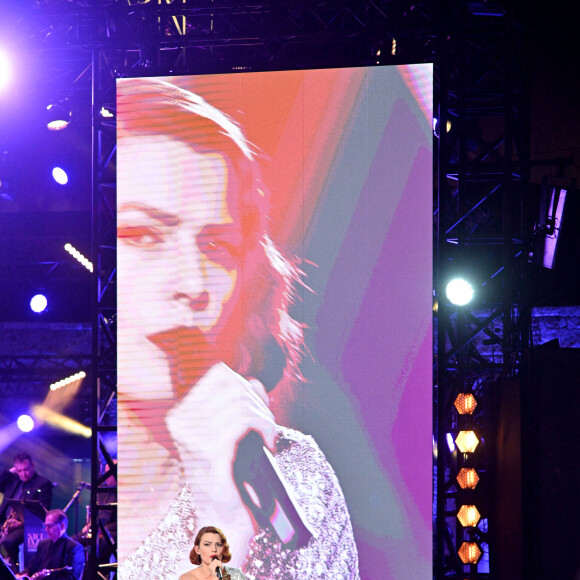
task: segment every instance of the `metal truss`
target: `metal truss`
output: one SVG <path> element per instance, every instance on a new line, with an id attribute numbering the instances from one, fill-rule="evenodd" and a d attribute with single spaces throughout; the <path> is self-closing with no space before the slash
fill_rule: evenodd
<path id="1" fill-rule="evenodd" d="M 91 354 L 66 356 L 46 355 L 8 355 L 0 356 L 0 397 L 7 398 L 40 399 L 45 396 L 50 383 L 65 378 L 81 369 L 88 369 L 91 362 Z"/>
<path id="2" fill-rule="evenodd" d="M 115 507 L 98 502 L 109 468 L 116 477 L 115 454 L 110 442 L 116 427 L 115 95 L 115 79 L 124 76 L 174 75 L 239 70 L 270 70 L 435 61 L 438 117 L 437 161 L 435 261 L 438 336 L 435 370 L 435 431 L 437 435 L 435 546 L 435 578 L 480 578 L 493 576 L 495 523 L 489 518 L 493 443 L 489 415 L 491 389 L 504 379 L 518 375 L 528 338 L 528 312 L 520 293 L 528 240 L 523 207 L 528 188 L 527 81 L 521 53 L 525 39 L 519 24 L 520 9 L 516 0 L 489 2 L 413 2 L 397 0 L 272 1 L 198 0 L 43 0 L 28 9 L 10 13 L 4 21 L 50 65 L 43 80 L 54 92 L 89 90 L 93 149 L 92 180 L 92 255 L 95 268 L 93 291 L 93 398 L 92 402 L 93 450 L 91 508 L 96 526 L 106 532 L 99 515 Z M 479 276 L 480 300 L 475 307 L 454 308 L 446 303 L 442 290 L 443 281 L 454 267 L 469 268 Z M 445 435 L 473 428 L 482 442 L 475 453 L 450 452 Z M 486 552 L 490 567 L 462 564 L 457 551 L 464 541 L 476 541 Z M 477 504 L 485 523 L 466 529 L 457 522 L 456 513 L 461 505 Z M 474 490 L 462 490 L 455 481 L 460 468 L 475 466 L 481 481 Z M 100 566 L 95 532 L 88 571 L 94 578 L 116 577 L 116 570 Z M 459 393 L 472 393 L 479 402 L 473 415 L 458 415 L 452 404 Z M 105 108 L 114 117 L 102 116 Z"/>
<path id="3" fill-rule="evenodd" d="M 529 309 L 522 292 L 531 231 L 524 211 L 529 193 L 528 92 L 525 58 L 526 39 L 522 7 L 515 2 L 466 3 L 447 12 L 447 33 L 440 35 L 440 109 L 438 136 L 439 198 L 437 206 L 437 249 L 436 287 L 438 328 L 436 368 L 437 443 L 435 578 L 494 578 L 498 549 L 494 532 L 498 523 L 493 520 L 494 457 L 493 392 L 501 388 L 502 382 L 519 375 L 522 370 L 522 357 L 529 345 Z M 446 301 L 443 284 L 452 276 L 460 274 L 471 280 L 476 287 L 476 300 L 468 306 L 454 308 Z M 473 431 L 480 441 L 474 452 L 463 452 L 452 442 L 460 431 Z M 474 396 L 478 406 L 469 414 L 460 414 L 453 404 L 460 393 Z M 473 525 L 463 526 L 457 516 L 461 506 L 476 506 L 481 518 Z M 464 469 L 476 469 L 478 480 L 474 489 L 461 487 L 456 476 Z M 474 549 L 475 560 L 468 564 L 458 554 L 463 544 Z"/>

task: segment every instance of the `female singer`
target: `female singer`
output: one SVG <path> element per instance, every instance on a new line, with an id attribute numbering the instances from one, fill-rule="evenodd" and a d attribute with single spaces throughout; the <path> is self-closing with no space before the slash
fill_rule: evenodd
<path id="1" fill-rule="evenodd" d="M 189 580 L 193 579 L 204 580 L 208 579 L 221 578 L 225 580 L 247 580 L 247 577 L 238 569 L 223 565 L 231 560 L 231 555 L 226 537 L 221 530 L 213 526 L 207 526 L 200 529 L 195 539 L 194 546 L 190 553 L 190 562 L 198 567 L 185 573 L 180 576 L 179 580 Z"/>

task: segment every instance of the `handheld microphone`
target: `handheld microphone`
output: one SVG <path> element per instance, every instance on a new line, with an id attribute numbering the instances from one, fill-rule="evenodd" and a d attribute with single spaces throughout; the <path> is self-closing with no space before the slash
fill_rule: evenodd
<path id="1" fill-rule="evenodd" d="M 222 575 L 221 568 L 218 566 L 215 570 L 217 577 L 221 580 L 222 580 Z M 211 558 L 212 563 L 215 560 L 219 560 L 218 556 L 217 555 L 213 555 Z"/>
<path id="2" fill-rule="evenodd" d="M 311 538 L 312 534 L 298 505 L 289 494 L 285 480 L 276 463 L 275 459 L 267 448 L 260 434 L 252 429 L 238 442 L 237 453 L 234 461 L 233 474 L 241 497 L 260 527 L 273 529 L 285 548 L 304 548 Z"/>

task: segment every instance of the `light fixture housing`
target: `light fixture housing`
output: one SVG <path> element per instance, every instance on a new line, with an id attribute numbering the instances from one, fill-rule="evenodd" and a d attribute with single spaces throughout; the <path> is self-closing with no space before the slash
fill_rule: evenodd
<path id="1" fill-rule="evenodd" d="M 477 472 L 474 468 L 469 468 L 463 467 L 459 472 L 456 478 L 459 485 L 462 489 L 475 489 L 479 481 L 479 476 Z"/>
<path id="2" fill-rule="evenodd" d="M 463 542 L 458 551 L 458 555 L 463 563 L 473 565 L 477 564 L 481 557 L 483 553 L 481 549 L 476 542 Z"/>
<path id="3" fill-rule="evenodd" d="M 480 522 L 481 516 L 476 506 L 474 505 L 462 505 L 460 509 L 457 514 L 457 517 L 463 527 L 475 527 Z"/>
<path id="4" fill-rule="evenodd" d="M 463 415 L 466 414 L 472 414 L 477 406 L 477 402 L 473 394 L 469 393 L 460 393 L 457 397 L 454 404 L 459 414 Z"/>
<path id="5" fill-rule="evenodd" d="M 58 103 L 52 103 L 47 106 L 46 122 L 46 126 L 49 131 L 61 131 L 67 128 L 70 124 L 72 115 L 69 107 L 65 102 L 64 104 Z"/>

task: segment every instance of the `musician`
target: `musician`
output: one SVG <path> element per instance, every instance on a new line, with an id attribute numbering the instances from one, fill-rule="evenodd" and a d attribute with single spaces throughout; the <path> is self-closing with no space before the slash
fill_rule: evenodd
<path id="1" fill-rule="evenodd" d="M 45 525 L 48 539 L 41 541 L 38 545 L 37 551 L 28 567 L 23 574 L 18 574 L 16 578 L 29 578 L 33 580 L 47 576 L 52 580 L 80 580 L 82 576 L 85 562 L 84 551 L 82 545 L 71 538 L 66 534 L 68 519 L 64 511 L 57 509 L 46 512 Z"/>
<path id="2" fill-rule="evenodd" d="M 21 453 L 14 457 L 13 467 L 0 475 L 0 491 L 5 494 L 0 509 L 0 522 L 2 526 L 0 534 L 0 548 L 13 564 L 18 563 L 18 548 L 24 538 L 23 515 L 23 506 L 9 501 L 10 499 L 33 500 L 38 500 L 45 509 L 49 509 L 52 498 L 52 482 L 36 473 L 33 461 L 29 454 Z"/>
<path id="3" fill-rule="evenodd" d="M 117 533 L 117 519 L 116 515 L 117 493 L 117 487 L 116 476 L 112 471 L 104 482 L 97 495 L 97 503 L 101 506 L 108 506 L 110 509 L 101 509 L 98 516 L 99 523 L 94 525 L 90 513 L 87 513 L 87 522 L 83 527 L 80 534 L 72 537 L 86 547 L 90 545 L 92 534 L 97 532 L 97 558 L 99 564 L 108 563 L 113 552 L 113 547 L 116 543 Z M 116 464 L 117 460 L 112 460 Z M 109 468 L 105 473 L 109 473 Z"/>

